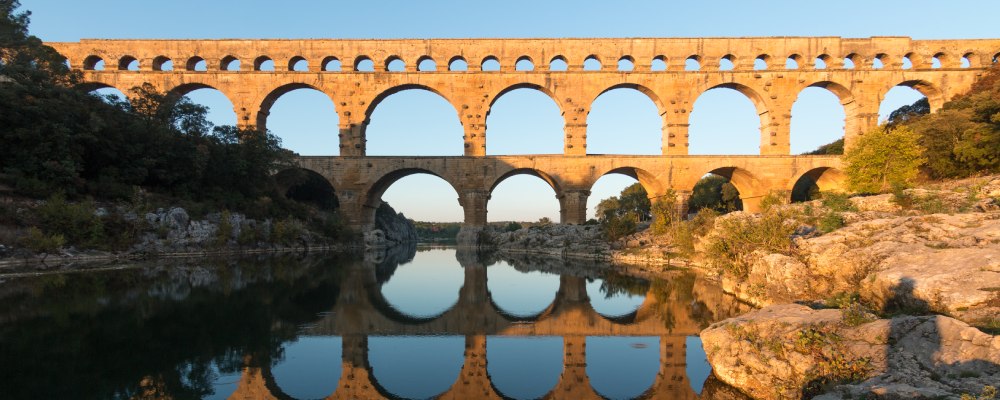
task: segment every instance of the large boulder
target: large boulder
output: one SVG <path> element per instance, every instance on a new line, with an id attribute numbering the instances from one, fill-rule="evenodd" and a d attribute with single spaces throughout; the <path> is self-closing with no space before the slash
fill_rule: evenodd
<path id="1" fill-rule="evenodd" d="M 1000 381 L 1000 337 L 989 335 L 960 321 L 944 316 L 899 317 L 868 322 L 853 313 L 834 309 L 816 310 L 802 305 L 791 304 L 768 307 L 714 324 L 700 334 L 714 374 L 722 381 L 758 399 L 786 399 L 809 398 L 831 390 L 846 398 L 858 398 L 912 394 L 922 397 L 958 399 L 963 393 L 979 393 L 986 386 Z"/>

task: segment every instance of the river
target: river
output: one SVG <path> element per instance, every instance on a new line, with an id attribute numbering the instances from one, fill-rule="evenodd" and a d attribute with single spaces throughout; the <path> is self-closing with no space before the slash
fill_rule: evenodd
<path id="1" fill-rule="evenodd" d="M 746 308 L 710 281 L 688 271 L 667 271 L 659 278 L 645 279 L 618 274 L 607 264 L 524 257 L 502 258 L 444 246 L 410 246 L 365 255 L 279 256 L 217 260 L 166 260 L 121 268 L 23 275 L 0 275 L 0 397 L 7 399 L 124 399 L 505 398 L 659 398 L 674 399 L 715 398 L 713 393 L 732 392 L 713 378 L 697 333 L 712 322 L 745 312 Z"/>

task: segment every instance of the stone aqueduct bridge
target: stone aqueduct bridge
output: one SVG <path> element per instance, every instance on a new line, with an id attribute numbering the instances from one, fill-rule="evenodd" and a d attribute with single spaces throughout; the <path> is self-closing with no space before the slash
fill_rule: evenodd
<path id="1" fill-rule="evenodd" d="M 690 291 L 694 301 L 682 302 L 675 298 L 682 290 L 674 290 L 665 304 L 652 293 L 648 293 L 644 302 L 635 312 L 624 316 L 610 317 L 598 314 L 591 305 L 586 289 L 587 277 L 600 272 L 583 268 L 561 278 L 560 287 L 553 302 L 536 316 L 520 317 L 509 315 L 493 301 L 487 287 L 486 265 L 459 255 L 465 274 L 465 281 L 456 304 L 439 316 L 421 319 L 409 317 L 395 310 L 381 295 L 381 286 L 371 265 L 354 265 L 347 270 L 335 307 L 306 330 L 306 335 L 342 336 L 341 375 L 337 387 L 326 399 L 375 399 L 396 397 L 380 383 L 368 360 L 368 335 L 460 335 L 465 337 L 464 361 L 455 383 L 436 399 L 502 399 L 505 395 L 491 381 L 488 369 L 487 336 L 557 336 L 563 339 L 563 369 L 557 384 L 543 397 L 549 399 L 603 399 L 592 386 L 587 371 L 586 336 L 659 336 L 659 369 L 653 382 L 640 398 L 649 399 L 697 399 L 686 374 L 686 336 L 698 334 L 703 327 L 695 318 L 696 313 L 710 314 L 713 321 L 746 312 L 746 306 L 726 298 L 719 288 L 696 279 Z M 267 365 L 261 366 L 249 359 L 236 390 L 229 398 L 233 400 L 254 399 L 291 399 L 283 391 Z M 670 315 L 673 323 L 668 327 L 662 315 Z"/>
<path id="2" fill-rule="evenodd" d="M 933 110 L 968 88 L 1000 52 L 1000 39 L 968 40 L 913 40 L 907 37 L 842 38 L 836 37 L 767 37 L 759 38 L 507 39 L 353 40 L 84 40 L 74 43 L 49 43 L 67 58 L 72 67 L 84 70 L 87 88 L 114 87 L 128 94 L 130 88 L 148 83 L 162 91 L 181 95 L 200 88 L 217 88 L 233 102 L 239 125 L 266 127 L 269 109 L 283 93 L 310 87 L 329 95 L 339 114 L 340 156 L 299 158 L 301 165 L 322 175 L 333 184 L 345 215 L 358 227 L 370 226 L 382 192 L 395 180 L 412 173 L 429 173 L 442 177 L 454 187 L 465 212 L 466 227 L 482 226 L 486 220 L 486 205 L 491 189 L 508 176 L 524 173 L 540 176 L 552 186 L 561 204 L 561 223 L 583 223 L 590 186 L 605 173 L 622 173 L 636 177 L 654 198 L 672 189 L 684 196 L 704 173 L 715 172 L 730 178 L 743 196 L 745 209 L 754 210 L 759 197 L 771 190 L 789 190 L 803 175 L 818 180 L 821 189 L 836 189 L 841 178 L 839 157 L 789 156 L 791 107 L 801 90 L 820 86 L 836 95 L 845 109 L 845 144 L 850 147 L 861 134 L 876 125 L 881 100 L 893 86 L 909 86 L 927 96 Z M 366 127 L 375 108 L 389 95 L 408 89 L 424 89 L 440 95 L 453 106 L 463 127 L 464 157 L 366 157 Z M 487 116 L 495 100 L 519 87 L 539 90 L 552 98 L 565 118 L 563 155 L 487 157 Z M 587 117 L 592 103 L 600 94 L 615 88 L 633 88 L 651 98 L 662 118 L 662 156 L 638 157 L 587 154 Z M 760 155 L 739 157 L 688 156 L 688 121 L 694 103 L 702 92 L 715 88 L 733 88 L 751 99 L 760 117 Z M 583 70 L 587 59 L 599 60 L 604 70 Z M 515 70 L 516 62 L 529 59 L 535 67 L 530 71 Z M 388 65 L 399 59 L 407 65 L 404 71 L 388 71 Z M 611 70 L 622 59 L 635 66 L 629 71 Z M 482 71 L 483 63 L 499 62 L 499 71 Z M 684 70 L 688 59 L 700 62 L 700 70 Z M 260 71 L 262 63 L 273 60 L 276 71 Z M 346 70 L 328 71 L 333 60 L 343 64 Z M 371 61 L 375 71 L 361 72 L 358 66 Z M 552 71 L 555 61 L 568 64 L 565 71 Z M 720 60 L 732 62 L 732 70 L 719 70 Z M 768 69 L 754 70 L 758 58 L 768 64 Z M 420 70 L 427 60 L 435 62 L 433 71 Z M 784 61 L 794 59 L 799 68 L 787 69 Z M 654 72 L 652 65 L 662 62 L 666 70 Z M 292 70 L 304 60 L 308 71 Z M 467 70 L 456 71 L 459 61 L 466 63 Z M 177 67 L 164 72 L 167 60 Z M 238 59 L 243 69 L 230 70 Z M 136 61 L 140 70 L 127 70 Z"/>

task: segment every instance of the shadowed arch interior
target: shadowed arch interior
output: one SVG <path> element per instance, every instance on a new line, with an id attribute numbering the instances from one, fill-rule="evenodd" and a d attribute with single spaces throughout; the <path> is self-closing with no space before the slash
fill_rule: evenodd
<path id="1" fill-rule="evenodd" d="M 841 171 L 837 169 L 829 167 L 819 167 L 805 172 L 796 179 L 792 180 L 793 186 L 787 189 L 791 191 L 791 202 L 797 202 L 806 201 L 814 199 L 816 194 L 824 192 L 841 192 L 845 189 L 846 179 L 846 175 Z"/>

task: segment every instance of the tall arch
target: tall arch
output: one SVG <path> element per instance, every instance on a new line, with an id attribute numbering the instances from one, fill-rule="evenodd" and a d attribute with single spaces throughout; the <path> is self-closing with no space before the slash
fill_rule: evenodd
<path id="1" fill-rule="evenodd" d="M 338 155 L 339 151 L 338 125 L 339 121 L 334 100 L 319 88 L 305 83 L 292 83 L 278 87 L 265 96 L 260 106 L 256 122 L 257 129 L 269 129 L 282 140 L 283 147 L 304 155 Z M 311 118 L 298 118 L 306 114 Z"/>
<path id="2" fill-rule="evenodd" d="M 899 86 L 914 89 L 927 98 L 933 112 L 942 108 L 945 101 L 943 93 L 937 86 L 930 82 L 925 80 L 906 80 L 890 87 L 885 88 L 880 100 L 884 100 L 887 93 L 895 87 Z"/>
<path id="3" fill-rule="evenodd" d="M 370 214 L 370 218 L 365 219 L 368 221 L 374 220 L 374 215 L 375 211 L 381 204 L 383 195 L 389 187 L 401 179 L 408 176 L 416 174 L 428 174 L 440 178 L 449 184 L 456 194 L 456 199 L 458 191 L 455 183 L 450 181 L 441 174 L 427 169 L 409 167 L 411 168 L 401 168 L 388 172 L 381 177 L 367 189 L 365 196 L 364 205 Z"/>
<path id="4" fill-rule="evenodd" d="M 487 208 L 488 221 L 534 221 L 542 217 L 548 218 L 553 222 L 557 222 L 559 217 L 554 210 L 562 211 L 557 197 L 562 191 L 560 185 L 554 178 L 543 172 L 530 168 L 516 168 L 505 173 L 496 179 L 490 187 Z M 526 178 L 525 175 L 534 178 Z M 541 184 L 536 178 L 541 180 Z"/>
<path id="5" fill-rule="evenodd" d="M 857 125 L 857 105 L 851 91 L 843 85 L 830 81 L 820 81 L 809 85 L 800 91 L 791 109 L 790 136 L 791 154 L 799 154 L 810 151 L 851 134 L 860 129 Z"/>
<path id="6" fill-rule="evenodd" d="M 667 145 L 663 141 L 665 126 L 663 116 L 666 112 L 662 102 L 652 90 L 644 86 L 636 84 L 618 84 L 603 91 L 591 102 L 590 111 L 587 116 L 587 154 L 642 154 L 657 155 L 662 154 L 662 147 Z"/>
<path id="7" fill-rule="evenodd" d="M 459 110 L 452 101 L 436 88 L 417 84 L 407 84 L 390 88 L 380 93 L 369 102 L 365 117 L 369 124 L 366 128 L 366 155 L 406 155 L 410 156 L 431 155 L 444 155 L 455 156 L 464 154 L 463 130 Z"/>
<path id="8" fill-rule="evenodd" d="M 232 101 L 232 96 L 218 88 L 204 83 L 185 83 L 172 88 L 168 91 L 168 95 L 177 96 L 186 96 L 194 103 L 201 104 L 208 107 L 209 111 L 207 117 L 209 121 L 216 125 L 237 125 L 238 121 L 234 104 Z"/>
<path id="9" fill-rule="evenodd" d="M 521 83 L 506 87 L 491 98 L 486 114 L 486 151 L 488 155 L 533 153 L 562 154 L 566 124 L 562 105 L 548 88 L 532 83 Z M 525 143 L 531 143 L 535 147 L 524 147 Z M 536 92 L 539 92 L 545 96 L 538 96 Z M 501 100 L 511 98 L 511 101 Z M 496 113 L 499 108 L 502 112 Z"/>
<path id="10" fill-rule="evenodd" d="M 698 95 L 697 99 L 693 100 L 689 125 L 690 154 L 760 154 L 765 147 L 770 144 L 771 138 L 769 132 L 772 118 L 769 112 L 769 105 L 757 91 L 745 85 L 732 82 L 720 84 L 710 87 Z M 743 96 L 733 96 L 717 89 L 730 89 Z M 753 109 L 748 109 L 742 97 L 749 101 Z M 726 114 L 725 119 L 719 117 Z"/>

